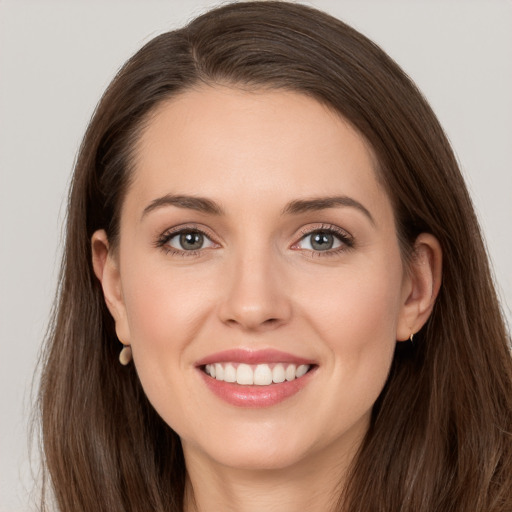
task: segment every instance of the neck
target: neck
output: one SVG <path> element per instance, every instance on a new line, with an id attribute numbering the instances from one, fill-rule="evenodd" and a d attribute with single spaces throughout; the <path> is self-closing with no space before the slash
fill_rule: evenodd
<path id="1" fill-rule="evenodd" d="M 270 512 L 295 512 L 299 510 L 307 510 L 311 512 L 327 512 L 335 510 L 344 485 L 349 465 L 358 447 L 340 457 L 339 452 L 333 451 L 305 459 L 285 468 L 273 469 L 241 469 L 220 465 L 191 450 L 184 450 L 187 464 L 188 478 L 185 493 L 185 512 L 259 512 L 263 510 Z"/>

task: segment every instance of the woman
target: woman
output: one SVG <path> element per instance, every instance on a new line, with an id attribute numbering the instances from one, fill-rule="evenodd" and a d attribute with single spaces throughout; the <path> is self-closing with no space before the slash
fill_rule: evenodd
<path id="1" fill-rule="evenodd" d="M 183 29 L 158 36 L 129 60 L 105 93 L 87 131 L 76 166 L 69 203 L 67 237 L 60 292 L 41 385 L 43 436 L 48 471 L 60 510 L 180 510 L 504 511 L 512 509 L 512 366 L 507 336 L 474 212 L 451 149 L 432 111 L 407 77 L 377 46 L 339 21 L 307 7 L 279 2 L 230 4 L 201 16 Z"/>

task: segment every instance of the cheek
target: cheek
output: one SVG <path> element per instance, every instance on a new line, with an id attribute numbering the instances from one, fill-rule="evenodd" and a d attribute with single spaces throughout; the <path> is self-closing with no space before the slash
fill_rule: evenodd
<path id="1" fill-rule="evenodd" d="M 157 402 L 171 394 L 176 400 L 183 386 L 179 376 L 192 372 L 190 355 L 187 351 L 194 342 L 207 319 L 214 303 L 212 299 L 212 291 L 218 284 L 211 269 L 198 270 L 191 267 L 174 268 L 160 258 L 140 257 L 134 252 L 126 263 L 123 276 L 123 290 L 133 355 L 139 377 L 149 399 L 158 410 Z"/>
<path id="2" fill-rule="evenodd" d="M 373 340 L 395 338 L 396 326 L 400 312 L 402 271 L 400 264 L 392 262 L 388 265 L 384 262 L 371 266 L 367 265 L 359 269 L 353 267 L 342 269 L 335 277 L 327 275 L 324 281 L 317 279 L 315 286 L 309 288 L 317 291 L 304 298 L 307 302 L 312 320 L 317 317 L 319 326 L 325 326 L 325 330 L 346 341 L 351 340 L 356 346 L 366 341 L 370 344 Z"/>
<path id="3" fill-rule="evenodd" d="M 366 266 L 363 272 L 359 273 L 353 268 L 339 276 L 339 281 L 328 286 L 328 293 L 314 295 L 309 297 L 307 310 L 310 323 L 315 326 L 331 355 L 332 369 L 338 380 L 354 389 L 354 399 L 363 401 L 367 406 L 371 406 L 379 394 L 386 380 L 396 344 L 396 331 L 398 319 L 400 314 L 402 269 L 399 263 L 386 265 L 384 263 L 372 267 Z"/>
<path id="4" fill-rule="evenodd" d="M 198 305 L 198 296 L 191 286 L 184 288 L 164 274 L 149 275 L 145 272 L 139 276 L 141 281 L 130 283 L 125 287 L 126 295 L 126 307 L 132 345 L 135 352 L 150 351 L 156 351 L 163 354 L 168 351 L 176 352 L 194 334 L 194 327 L 197 323 Z"/>
<path id="5" fill-rule="evenodd" d="M 176 277 L 176 273 L 157 266 L 152 267 L 146 263 L 145 267 L 140 267 L 135 274 L 126 277 L 124 285 L 126 311 L 129 324 L 134 361 L 140 381 L 147 397 L 166 422 L 174 428 L 179 427 L 190 406 L 184 389 L 183 380 L 191 370 L 184 355 L 187 348 L 196 335 L 199 323 L 198 318 L 201 308 L 198 302 L 198 293 L 187 279 L 188 286 L 183 286 L 182 278 Z"/>

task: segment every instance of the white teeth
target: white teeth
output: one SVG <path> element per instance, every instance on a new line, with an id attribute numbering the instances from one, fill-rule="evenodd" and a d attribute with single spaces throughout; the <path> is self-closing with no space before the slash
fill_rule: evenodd
<path id="1" fill-rule="evenodd" d="M 286 368 L 285 377 L 287 381 L 291 381 L 295 379 L 297 377 L 295 376 L 296 370 L 296 366 L 294 365 L 290 365 Z"/>
<path id="2" fill-rule="evenodd" d="M 237 381 L 236 380 L 237 371 L 236 369 L 233 365 L 228 363 L 225 367 L 224 370 L 224 381 L 232 383 Z"/>
<path id="3" fill-rule="evenodd" d="M 295 373 L 296 378 L 299 378 L 306 374 L 309 368 L 309 365 L 300 365 L 297 369 Z"/>
<path id="4" fill-rule="evenodd" d="M 243 385 L 252 385 L 254 382 L 254 374 L 252 369 L 249 365 L 245 364 L 240 364 L 237 369 L 236 378 L 236 383 Z"/>
<path id="5" fill-rule="evenodd" d="M 277 364 L 272 371 L 272 381 L 275 383 L 281 383 L 285 381 L 285 372 L 284 368 L 282 364 Z"/>
<path id="6" fill-rule="evenodd" d="M 262 386 L 269 385 L 273 383 L 278 384 L 287 381 L 292 381 L 305 375 L 310 370 L 310 365 L 301 365 L 297 366 L 293 364 L 276 364 L 271 368 L 272 365 L 266 364 L 250 365 L 241 363 L 237 365 L 230 363 L 216 363 L 214 364 L 207 364 L 204 369 L 206 373 L 217 380 L 242 385 L 258 385 Z"/>
<path id="7" fill-rule="evenodd" d="M 254 373 L 254 385 L 268 385 L 272 383 L 272 371 L 267 364 L 261 364 L 256 366 Z"/>
<path id="8" fill-rule="evenodd" d="M 223 366 L 219 363 L 216 363 L 215 366 L 215 378 L 218 380 L 224 380 L 224 370 Z"/>

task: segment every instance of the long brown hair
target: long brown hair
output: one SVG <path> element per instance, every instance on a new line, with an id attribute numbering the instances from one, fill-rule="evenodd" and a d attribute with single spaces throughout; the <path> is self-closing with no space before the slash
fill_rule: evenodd
<path id="1" fill-rule="evenodd" d="M 348 512 L 511 512 L 512 506 L 512 367 L 509 340 L 494 289 L 487 258 L 472 204 L 449 144 L 432 110 L 402 70 L 376 45 L 346 24 L 312 8 L 291 3 L 267 1 L 230 4 L 206 13 L 182 29 L 160 35 L 148 43 L 124 65 L 103 96 L 90 123 L 78 155 L 69 198 L 66 242 L 58 295 L 43 364 L 40 399 L 45 462 L 56 501 L 61 511 L 182 511 L 186 471 L 179 438 L 148 403 L 133 365 L 123 368 L 117 361 L 120 345 L 91 264 L 90 237 L 95 230 L 105 228 L 112 244 L 117 242 L 120 208 L 132 174 L 133 148 L 150 113 L 163 101 L 199 83 L 226 83 L 237 87 L 287 89 L 307 94 L 340 113 L 368 140 L 378 158 L 379 176 L 393 203 L 397 230 L 405 262 L 419 233 L 428 232 L 436 236 L 443 248 L 443 284 L 432 315 L 412 344 L 398 344 L 388 380 L 373 410 L 371 425 L 340 496 L 339 509 Z"/>

